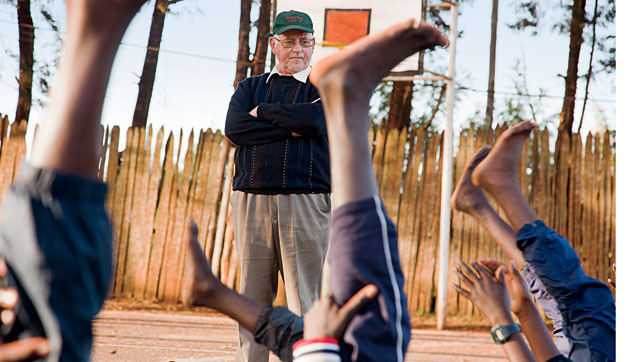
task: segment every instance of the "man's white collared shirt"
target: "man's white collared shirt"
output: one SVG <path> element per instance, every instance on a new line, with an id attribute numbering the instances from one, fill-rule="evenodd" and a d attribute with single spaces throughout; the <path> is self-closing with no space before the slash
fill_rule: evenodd
<path id="1" fill-rule="evenodd" d="M 309 64 L 308 67 L 305 69 L 299 72 L 292 75 L 296 80 L 302 83 L 306 83 L 308 77 L 311 71 L 311 67 Z M 280 74 L 278 75 L 285 76 L 279 72 L 278 69 L 278 64 L 274 67 L 273 67 L 271 72 L 266 81 L 266 83 L 269 82 L 270 78 L 275 74 Z"/>

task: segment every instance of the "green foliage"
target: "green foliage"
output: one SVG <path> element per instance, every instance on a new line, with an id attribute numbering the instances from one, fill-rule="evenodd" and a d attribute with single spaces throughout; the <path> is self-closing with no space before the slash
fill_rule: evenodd
<path id="1" fill-rule="evenodd" d="M 535 36 L 546 27 L 550 27 L 550 31 L 566 34 L 570 33 L 570 28 L 573 0 L 560 0 L 555 2 L 540 0 L 512 0 L 515 17 L 507 26 L 511 29 L 517 31 L 531 31 L 530 35 Z M 587 0 L 585 24 L 591 23 L 591 19 L 595 18 L 598 29 L 600 29 L 596 38 L 596 44 L 599 52 L 598 61 L 602 69 L 593 70 L 598 72 L 603 71 L 610 73 L 614 72 L 616 64 L 615 57 L 616 53 L 615 38 L 615 19 L 616 13 L 615 0 Z M 584 38 L 592 41 L 590 33 L 590 27 L 584 26 Z M 593 12 L 595 1 L 599 1 L 596 12 Z"/>

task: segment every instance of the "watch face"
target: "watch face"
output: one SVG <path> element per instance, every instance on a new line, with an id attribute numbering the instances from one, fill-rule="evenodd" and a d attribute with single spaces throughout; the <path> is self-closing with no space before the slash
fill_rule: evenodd
<path id="1" fill-rule="evenodd" d="M 521 328 L 518 324 L 516 324 L 505 326 L 496 326 L 490 331 L 494 341 L 498 343 L 505 343 L 508 338 L 512 335 L 516 333 L 521 332 Z"/>

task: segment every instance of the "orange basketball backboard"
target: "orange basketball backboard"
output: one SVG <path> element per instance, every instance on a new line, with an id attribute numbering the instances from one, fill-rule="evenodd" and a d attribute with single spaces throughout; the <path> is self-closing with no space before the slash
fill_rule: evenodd
<path id="1" fill-rule="evenodd" d="M 371 9 L 325 9 L 324 41 L 334 43 L 348 45 L 360 38 L 369 34 L 370 28 L 370 23 Z"/>

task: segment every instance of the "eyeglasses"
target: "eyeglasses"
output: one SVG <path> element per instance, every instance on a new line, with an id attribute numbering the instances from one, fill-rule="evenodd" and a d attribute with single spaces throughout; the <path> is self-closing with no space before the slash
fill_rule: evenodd
<path id="1" fill-rule="evenodd" d="M 275 40 L 281 43 L 281 45 L 285 48 L 293 48 L 297 42 L 297 40 L 293 39 L 287 39 L 281 40 L 275 37 L 274 38 Z M 307 48 L 311 47 L 314 41 L 315 40 L 311 39 L 301 38 L 303 39 L 299 39 L 298 43 L 300 44 L 301 48 Z"/>

